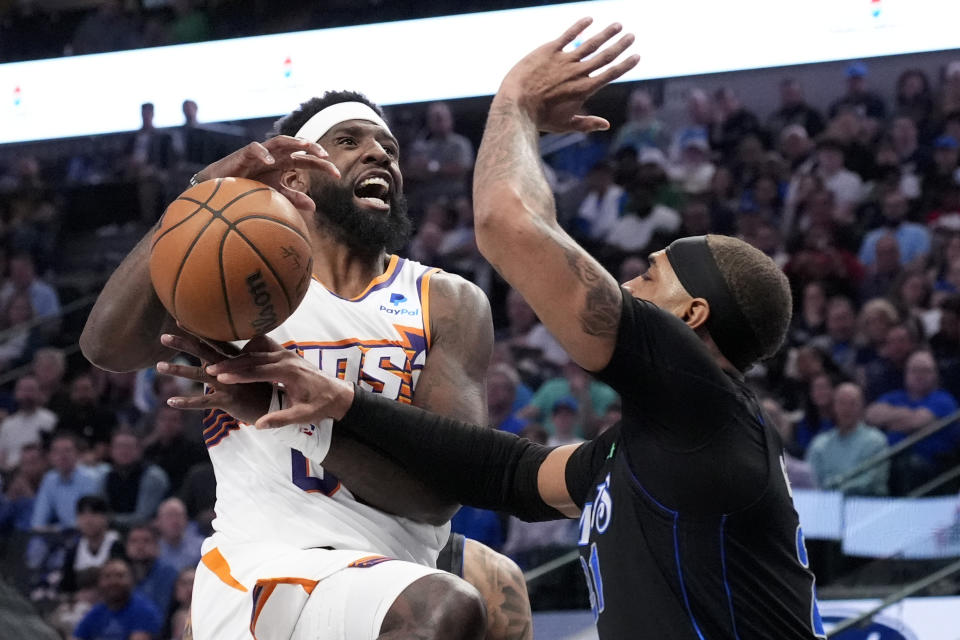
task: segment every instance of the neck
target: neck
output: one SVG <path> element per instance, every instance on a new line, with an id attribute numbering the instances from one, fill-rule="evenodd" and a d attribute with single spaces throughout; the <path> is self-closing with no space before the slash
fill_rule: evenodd
<path id="1" fill-rule="evenodd" d="M 839 433 L 845 436 L 855 430 L 859 423 L 860 422 L 854 422 L 846 425 L 843 425 L 839 423 L 836 424 L 836 428 Z"/>
<path id="2" fill-rule="evenodd" d="M 102 531 L 97 533 L 96 533 L 87 538 L 88 544 L 93 551 L 98 549 L 102 543 L 105 537 L 106 531 Z"/>
<path id="3" fill-rule="evenodd" d="M 74 471 L 75 467 L 71 467 L 71 468 L 64 470 L 58 470 L 58 472 L 62 478 L 66 479 L 70 477 Z"/>
<path id="4" fill-rule="evenodd" d="M 373 255 L 361 255 L 326 233 L 314 230 L 311 238 L 314 249 L 313 275 L 330 291 L 342 297 L 350 298 L 362 293 L 372 279 L 384 273 L 388 261 L 385 250 Z"/>

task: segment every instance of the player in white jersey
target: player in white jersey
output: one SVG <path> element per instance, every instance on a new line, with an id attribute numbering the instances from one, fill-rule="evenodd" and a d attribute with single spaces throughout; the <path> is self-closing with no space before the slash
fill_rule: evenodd
<path id="1" fill-rule="evenodd" d="M 327 453 L 330 431 L 308 425 L 285 433 L 261 432 L 247 425 L 267 410 L 265 389 L 251 385 L 228 399 L 216 386 L 213 394 L 185 401 L 184 408 L 221 407 L 228 410 L 207 416 L 204 435 L 218 478 L 216 533 L 206 543 L 195 590 L 194 629 L 196 638 L 402 637 L 400 629 L 416 629 L 426 637 L 478 637 L 475 597 L 462 584 L 429 570 L 446 538 L 446 522 L 453 506 L 359 443 L 335 437 Z M 304 362 L 393 397 L 466 419 L 485 418 L 483 380 L 490 348 L 489 308 L 481 292 L 464 280 L 387 255 L 383 249 L 406 232 L 396 142 L 379 116 L 361 96 L 342 94 L 309 102 L 285 120 L 311 143 L 282 138 L 247 148 L 203 170 L 206 177 L 233 175 L 256 177 L 281 189 L 311 222 L 316 277 L 303 304 L 272 336 L 304 355 Z M 142 242 L 112 277 L 92 313 L 81 343 L 87 356 L 105 368 L 130 368 L 168 355 L 148 339 L 172 327 L 144 280 L 147 250 Z M 529 637 L 529 612 L 523 585 L 501 567 L 493 572 L 470 571 L 486 594 L 497 637 Z M 168 336 L 165 344 L 214 362 L 219 356 L 189 336 Z M 135 352 L 117 357 L 103 349 L 105 337 L 119 338 Z M 210 382 L 197 367 L 170 367 L 166 371 Z M 264 150 L 283 158 L 264 173 Z M 313 140 L 330 149 L 330 169 Z M 469 544 L 465 565 L 479 546 Z M 490 552 L 480 552 L 482 561 L 490 561 Z"/>

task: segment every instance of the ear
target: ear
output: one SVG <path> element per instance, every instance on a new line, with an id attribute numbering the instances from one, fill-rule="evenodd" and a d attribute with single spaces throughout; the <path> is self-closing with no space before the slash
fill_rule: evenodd
<path id="1" fill-rule="evenodd" d="M 304 171 L 300 169 L 289 169 L 284 171 L 280 172 L 277 186 L 278 190 L 290 200 L 294 205 L 299 210 L 311 213 L 316 211 L 316 204 L 308 194 L 310 183 L 309 175 Z"/>
<path id="2" fill-rule="evenodd" d="M 695 330 L 704 325 L 709 317 L 710 311 L 709 303 L 703 298 L 698 297 L 691 300 L 681 316 L 681 318 L 690 328 Z"/>

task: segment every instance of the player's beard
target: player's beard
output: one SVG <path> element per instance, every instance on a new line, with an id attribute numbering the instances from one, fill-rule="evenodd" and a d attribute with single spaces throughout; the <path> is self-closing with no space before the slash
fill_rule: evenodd
<path id="1" fill-rule="evenodd" d="M 356 252 L 374 254 L 381 251 L 394 252 L 404 247 L 409 240 L 412 225 L 407 213 L 407 199 L 401 194 L 394 194 L 391 200 L 389 213 L 368 210 L 357 205 L 352 187 L 346 187 L 337 182 L 323 181 L 312 186 L 309 194 L 317 205 L 315 217 L 318 228 L 332 233 L 336 239 Z"/>

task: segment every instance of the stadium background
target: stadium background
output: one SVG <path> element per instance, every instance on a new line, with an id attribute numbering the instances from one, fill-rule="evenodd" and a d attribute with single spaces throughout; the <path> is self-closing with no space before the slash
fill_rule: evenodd
<path id="1" fill-rule="evenodd" d="M 610 134 L 544 137 L 543 148 L 562 222 L 621 279 L 641 268 L 643 256 L 680 234 L 707 231 L 739 234 L 781 262 L 791 279 L 797 299 L 795 325 L 781 356 L 749 373 L 759 390 L 781 406 L 795 494 L 828 623 L 868 610 L 879 598 L 913 596 L 876 616 L 875 627 L 837 637 L 959 638 L 945 621 L 959 601 L 960 503 L 957 498 L 960 443 L 956 425 L 960 359 L 960 50 L 862 57 L 770 68 L 758 46 L 755 69 L 620 83 L 604 90 L 589 106 L 614 124 Z M 195 170 L 252 140 L 263 140 L 274 117 L 209 122 L 201 100 L 196 124 L 0 144 L 0 402 L 5 418 L 0 427 L 3 496 L 0 502 L 0 638 L 66 636 L 97 596 L 93 569 L 65 578 L 78 541 L 74 523 L 55 507 L 39 521 L 34 508 L 57 491 L 41 486 L 60 463 L 49 454 L 53 429 L 72 431 L 80 440 L 79 465 L 95 476 L 157 485 L 148 498 L 106 492 L 120 553 L 132 554 L 123 537 L 141 522 L 156 524 L 159 560 L 133 549 L 134 561 L 169 623 L 189 604 L 174 580 L 189 577 L 190 549 L 209 525 L 213 486 L 197 423 L 159 408 L 177 385 L 148 371 L 124 376 L 92 370 L 75 344 L 93 297 L 110 272 Z M 554 442 L 593 435 L 616 419 L 617 400 L 608 389 L 584 382 L 530 314 L 476 253 L 470 226 L 469 175 L 489 97 L 449 99 L 444 108 L 428 101 L 389 105 L 388 116 L 401 145 L 416 234 L 406 254 L 469 277 L 488 291 L 499 343 L 490 376 L 492 425 Z M 14 2 L 0 8 L 0 79 L 8 62 L 462 13 L 457 3 L 355 2 L 293 3 L 280 12 L 266 2 L 144 2 L 142 6 L 62 2 Z M 902 387 L 908 356 L 924 347 L 933 350 L 944 395 L 930 436 L 838 485 L 809 464 L 812 438 L 833 428 L 832 391 L 842 380 L 859 383 L 871 402 Z M 526 526 L 493 514 L 464 510 L 454 527 L 508 553 L 528 570 L 539 638 L 590 637 L 590 617 L 579 566 L 569 561 L 577 537 L 566 523 Z M 931 34 L 939 30 L 933 2 L 864 1 L 835 4 L 858 12 L 854 26 L 890 29 L 911 10 L 928 18 Z M 834 20 L 819 4 L 777 3 L 781 23 L 751 22 L 755 15 L 729 11 L 740 32 L 756 23 L 758 44 L 802 15 L 804 23 Z M 710 57 L 694 12 L 687 23 L 666 25 L 679 49 L 695 61 Z M 118 427 L 135 441 L 134 462 L 117 463 L 111 433 Z M 783 81 L 796 80 L 807 104 L 780 115 Z M 892 237 L 903 262 L 861 249 L 871 237 Z M 827 174 L 824 156 L 839 148 L 847 169 Z M 909 76 L 926 78 L 926 90 L 909 97 L 901 91 Z M 843 99 L 856 77 L 875 98 Z M 470 11 L 511 9 L 535 3 L 482 2 Z M 2 86 L 7 110 L 23 101 L 22 90 Z M 16 139 L 13 119 L 0 119 L 0 140 Z M 516 45 L 523 52 L 554 33 L 548 30 Z M 865 459 L 832 455 L 850 473 Z M 187 517 L 170 501 L 156 518 L 160 500 L 181 497 Z M 377 99 L 377 88 L 360 79 L 350 88 L 356 88 Z M 591 394 L 593 415 L 580 413 L 585 392 Z M 79 118 L 66 102 L 57 105 L 64 119 Z M 905 201 L 905 223 L 888 212 Z M 180 104 L 189 94 L 151 98 Z M 403 42 L 371 43 L 389 52 Z M 811 39 L 808 60 L 817 59 L 817 40 Z M 178 638 L 176 622 L 161 637 Z M 442 181 L 430 167 L 450 169 Z M 785 124 L 805 123 L 805 135 Z M 463 67 L 484 63 L 480 54 Z M 184 68 L 183 75 L 213 70 Z"/>

